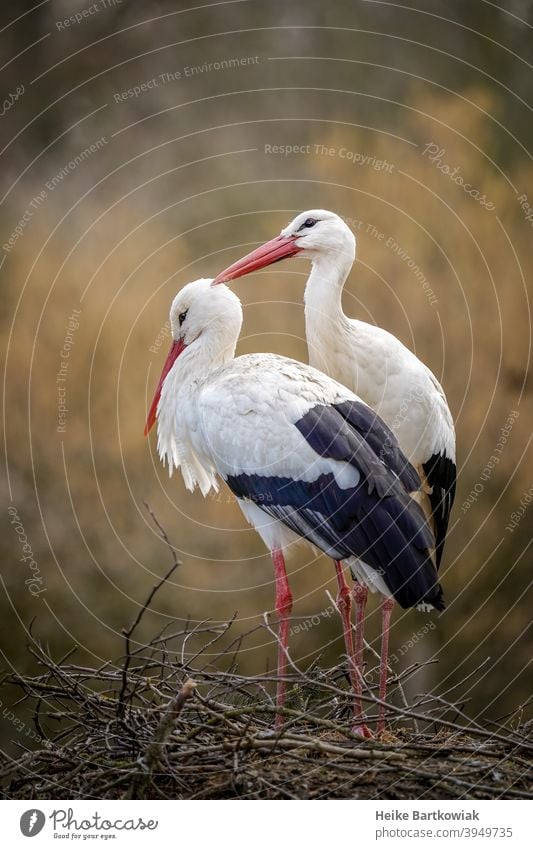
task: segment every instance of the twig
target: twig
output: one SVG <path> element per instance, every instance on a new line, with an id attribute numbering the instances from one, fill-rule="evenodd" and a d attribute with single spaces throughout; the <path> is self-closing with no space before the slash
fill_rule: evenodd
<path id="1" fill-rule="evenodd" d="M 126 703 L 126 695 L 128 684 L 128 671 L 132 659 L 131 650 L 131 638 L 142 619 L 158 590 L 168 581 L 175 570 L 181 564 L 177 557 L 176 552 L 169 539 L 164 529 L 156 517 L 150 506 L 144 501 L 145 506 L 171 553 L 173 561 L 171 567 L 167 572 L 153 587 L 129 628 L 122 631 L 125 638 L 125 658 L 122 670 L 122 682 L 117 705 L 117 715 L 121 720 L 124 716 Z"/>
<path id="2" fill-rule="evenodd" d="M 167 705 L 152 741 L 139 761 L 141 772 L 136 775 L 132 781 L 130 791 L 126 798 L 134 798 L 138 795 L 142 795 L 145 788 L 152 778 L 154 772 L 160 764 L 162 750 L 169 738 L 186 701 L 192 698 L 197 684 L 191 679 L 187 679 L 177 694 Z"/>

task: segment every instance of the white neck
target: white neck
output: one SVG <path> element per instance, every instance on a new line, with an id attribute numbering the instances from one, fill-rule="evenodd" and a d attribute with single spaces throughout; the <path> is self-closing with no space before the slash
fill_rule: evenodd
<path id="1" fill-rule="evenodd" d="M 343 337 L 349 333 L 348 320 L 342 309 L 342 291 L 354 260 L 354 254 L 350 252 L 319 256 L 312 260 L 312 268 L 304 294 L 306 335 L 308 346 L 310 364 L 328 373 L 327 352 L 331 346 L 332 338 L 337 344 L 342 343 Z M 337 375 L 330 375 L 339 380 Z"/>
<path id="2" fill-rule="evenodd" d="M 221 366 L 234 358 L 237 340 L 233 335 L 222 338 L 215 332 L 206 330 L 186 348 L 175 364 L 170 374 L 174 374 L 174 378 L 179 393 L 183 392 L 189 393 Z"/>

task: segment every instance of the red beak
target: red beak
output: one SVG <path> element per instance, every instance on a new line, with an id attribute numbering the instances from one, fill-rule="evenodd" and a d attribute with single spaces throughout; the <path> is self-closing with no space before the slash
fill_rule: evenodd
<path id="1" fill-rule="evenodd" d="M 303 249 L 295 245 L 295 240 L 299 237 L 295 236 L 279 236 L 267 242 L 221 272 L 214 280 L 213 284 L 228 282 L 288 257 L 293 256 Z"/>
<path id="2" fill-rule="evenodd" d="M 187 346 L 185 344 L 182 339 L 178 341 L 173 341 L 165 362 L 148 415 L 143 435 L 147 436 L 156 420 L 157 408 L 159 401 L 163 384 L 175 361 Z"/>

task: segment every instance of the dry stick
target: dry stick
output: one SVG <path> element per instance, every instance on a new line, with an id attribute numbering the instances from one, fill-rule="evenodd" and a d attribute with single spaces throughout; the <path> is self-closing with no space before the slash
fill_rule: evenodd
<path id="1" fill-rule="evenodd" d="M 404 706 L 407 710 L 409 707 L 402 684 L 402 676 L 394 673 L 390 665 L 387 663 L 387 670 L 390 674 L 392 676 L 391 685 L 396 685 L 400 694 Z M 363 644 L 366 649 L 371 652 L 380 663 L 381 659 L 380 655 L 369 642 L 363 638 Z M 416 718 L 412 718 L 413 726 L 416 733 L 419 733 L 419 727 Z M 363 680 L 369 693 L 373 695 L 371 689 L 366 682 L 363 674 Z M 427 664 L 419 664 L 420 668 L 421 667 Z"/>
<path id="2" fill-rule="evenodd" d="M 390 665 L 387 665 L 387 670 L 393 678 L 390 684 L 396 684 L 401 696 L 405 708 L 409 707 L 401 682 L 400 678 L 394 674 Z M 380 662 L 381 658 L 380 654 L 374 649 L 374 647 L 363 638 L 363 644 L 365 648 L 373 654 L 376 659 Z M 373 696 L 372 689 L 366 680 L 364 673 L 361 670 L 361 679 L 364 686 L 371 698 Z M 338 612 L 338 607 L 336 601 L 328 590 L 326 590 L 326 594 L 334 607 Z M 415 719 L 413 721 L 417 734 L 419 730 Z M 353 623 L 352 625 L 352 630 L 355 630 Z"/>
<path id="3" fill-rule="evenodd" d="M 230 721 L 230 715 L 234 712 L 230 711 L 225 711 L 221 712 L 210 707 L 208 701 L 199 694 L 201 693 L 197 693 L 197 697 L 206 711 L 217 721 L 221 721 L 230 728 L 234 732 L 238 734 L 241 730 L 240 726 Z M 249 717 L 249 724 L 254 715 L 252 713 Z"/>
<path id="4" fill-rule="evenodd" d="M 313 680 L 296 665 L 289 653 L 288 649 L 284 647 L 284 652 L 287 658 L 289 664 L 292 668 L 300 677 L 302 681 L 309 685 L 317 684 Z M 278 636 L 271 626 L 268 620 L 268 612 L 264 612 L 263 617 L 266 629 L 273 637 L 275 642 L 281 645 Z M 383 703 L 373 695 L 370 691 L 369 695 L 361 694 L 361 700 L 368 701 L 379 704 Z M 346 696 L 346 692 L 340 688 L 329 685 L 329 689 L 339 695 Z M 272 680 L 280 680 L 276 675 Z M 386 702 L 382 704 L 387 708 Z M 292 682 L 291 678 L 288 682 Z"/>
<path id="5" fill-rule="evenodd" d="M 128 671 L 132 659 L 131 648 L 131 637 L 140 623 L 148 607 L 151 603 L 154 597 L 163 584 L 168 580 L 181 563 L 177 558 L 175 550 L 170 541 L 166 532 L 155 515 L 148 503 L 144 502 L 146 508 L 155 524 L 159 530 L 163 539 L 172 555 L 173 562 L 171 567 L 168 571 L 152 589 L 133 622 L 128 629 L 122 631 L 125 638 L 126 651 L 125 658 L 122 668 L 122 683 L 117 706 L 117 717 L 121 719 L 124 717 L 125 709 L 125 700 L 128 683 Z"/>
<path id="6" fill-rule="evenodd" d="M 263 612 L 263 618 L 265 626 L 274 639 L 275 643 L 282 647 L 286 657 L 289 664 L 295 672 L 305 680 L 307 680 L 307 676 L 300 670 L 292 659 L 290 655 L 287 647 L 282 646 L 280 641 L 279 636 L 270 625 L 268 618 L 268 611 Z"/>
<path id="7" fill-rule="evenodd" d="M 185 648 L 188 641 L 191 637 L 198 633 L 200 633 L 200 629 L 205 630 L 201 627 L 212 620 L 210 618 L 206 618 L 206 619 L 199 621 L 196 626 L 193 626 L 191 631 L 188 627 L 186 632 L 183 637 L 180 655 L 180 664 L 183 668 L 187 668 L 187 663 L 185 659 Z M 187 624 L 188 626 L 191 624 L 188 620 Z"/>
<path id="8" fill-rule="evenodd" d="M 225 751 L 234 752 L 238 744 L 241 751 L 249 749 L 269 750 L 274 749 L 304 749 L 318 752 L 341 755 L 345 757 L 367 760 L 402 760 L 405 756 L 398 752 L 374 749 L 343 747 L 320 740 L 302 736 L 290 736 L 286 735 L 275 738 L 268 737 L 264 738 L 250 737 L 236 741 L 225 740 L 219 744 L 200 746 L 187 752 L 180 753 L 180 759 L 203 753 L 214 753 L 218 751 Z"/>
<path id="9" fill-rule="evenodd" d="M 514 716 L 518 713 L 522 711 L 527 707 L 533 704 L 533 696 L 524 703 L 516 707 L 515 709 L 504 715 L 499 717 L 496 717 L 494 721 L 496 722 L 500 722 L 504 720 Z"/>
<path id="10" fill-rule="evenodd" d="M 54 689 L 59 687 L 61 696 L 65 696 L 75 703 L 81 703 L 85 710 L 92 704 L 97 709 L 99 700 L 97 696 L 90 694 L 83 688 L 71 677 L 70 672 L 65 672 L 65 670 L 56 664 L 50 656 L 50 651 L 46 652 L 40 643 L 35 640 L 34 643 L 35 649 L 28 643 L 28 650 L 32 656 L 36 658 L 39 664 L 46 667 L 48 671 L 47 676 L 48 680 L 54 676 L 58 683 Z M 67 710 L 66 706 L 62 702 L 58 695 L 57 699 L 61 706 Z M 31 681 L 29 688 L 31 695 L 37 696 L 32 691 Z M 15 680 L 21 676 L 15 675 Z M 26 686 L 28 682 L 23 682 Z M 71 693 L 74 689 L 74 695 Z M 69 684 L 71 688 L 69 691 Z"/>
<path id="11" fill-rule="evenodd" d="M 267 769 L 272 788 L 284 793 L 284 783 L 292 773 L 291 763 L 308 764 L 309 749 L 301 744 L 314 739 L 312 730 L 298 737 L 287 731 L 280 740 L 273 735 L 266 736 L 257 715 L 272 715 L 276 708 L 267 704 L 233 707 L 232 695 L 241 688 L 250 699 L 258 699 L 257 689 L 273 678 L 258 676 L 251 678 L 225 673 L 204 673 L 199 676 L 209 686 L 222 688 L 222 701 L 207 700 L 210 709 L 208 722 L 203 724 L 200 710 L 188 711 L 187 724 L 179 739 L 174 735 L 159 750 L 160 759 L 171 768 L 152 775 L 143 789 L 144 794 L 175 796 L 177 792 L 203 796 L 205 791 L 195 792 L 202 783 L 208 793 L 213 787 L 208 776 L 231 769 L 230 761 L 239 755 L 239 769 L 252 784 L 243 788 L 244 795 L 261 795 L 259 775 L 255 774 L 252 763 L 260 770 Z M 501 745 L 502 736 L 442 721 L 443 726 L 470 735 L 473 744 L 465 747 L 459 739 L 445 745 L 455 766 L 454 781 L 447 779 L 450 768 L 439 758 L 439 749 L 413 739 L 406 745 L 378 749 L 376 744 L 363 744 L 365 751 L 375 750 L 374 759 L 351 759 L 354 769 L 350 770 L 350 749 L 341 748 L 342 755 L 329 751 L 314 751 L 317 776 L 324 767 L 331 777 L 332 771 L 375 776 L 370 782 L 383 787 L 385 773 L 401 779 L 400 797 L 405 795 L 405 782 L 414 786 L 414 793 L 428 795 L 435 786 L 455 797 L 476 794 L 531 798 L 528 783 L 523 790 L 516 787 L 523 780 L 515 752 L 527 747 L 515 740 L 523 733 L 527 738 L 527 725 L 504 738 L 505 746 Z M 15 784 L 15 793 L 20 794 L 21 784 L 29 788 L 32 777 L 40 773 L 49 779 L 36 790 L 41 796 L 47 788 L 55 795 L 68 787 L 70 792 L 80 798 L 100 792 L 103 777 L 107 778 L 106 793 L 111 792 L 110 785 L 130 787 L 140 768 L 124 752 L 124 739 L 110 732 L 116 704 L 116 689 L 113 701 L 100 692 L 81 698 L 81 676 L 107 684 L 114 679 L 106 668 L 102 674 L 76 666 L 58 670 L 43 656 L 42 663 L 49 668 L 47 674 L 34 679 L 19 679 L 19 684 L 29 693 L 73 700 L 71 715 L 74 721 L 77 705 L 84 709 L 85 737 L 68 741 L 69 761 L 51 752 L 10 770 L 6 773 L 24 772 Z M 139 705 L 132 707 L 129 721 L 138 749 L 148 752 L 160 728 L 154 715 L 162 719 L 161 707 L 153 708 L 155 694 L 166 703 L 170 685 L 163 681 L 156 686 L 147 678 L 131 672 L 131 678 L 139 688 Z M 331 693 L 347 693 L 333 686 L 335 670 L 311 678 L 309 669 L 306 675 L 300 673 L 298 682 L 307 682 L 327 699 Z M 343 725 L 293 710 L 286 715 L 295 718 L 300 729 L 310 724 L 344 733 Z M 465 774 L 464 762 L 454 760 L 454 753 L 471 750 L 480 771 L 477 783 Z M 319 783 L 309 784 L 309 796 L 337 794 L 339 787 L 333 780 L 324 793 Z M 387 763 L 382 752 L 395 750 L 405 760 Z M 502 770 L 502 776 L 481 785 L 493 766 Z M 458 708 L 443 699 L 439 710 L 447 711 Z M 179 778 L 183 769 L 190 778 L 185 787 Z M 183 764 L 183 748 L 187 750 L 189 767 Z M 231 746 L 223 750 L 218 745 L 223 739 Z M 395 707 L 396 716 L 410 715 Z M 116 680 L 120 681 L 121 669 L 115 669 Z M 50 676 L 57 676 L 56 685 L 50 684 Z M 525 772 L 528 763 L 520 760 Z M 83 758 L 84 770 L 78 770 Z M 188 735 L 190 728 L 199 732 Z M 264 757 L 271 758 L 266 767 Z M 477 759 L 487 757 L 486 763 Z"/>
<path id="12" fill-rule="evenodd" d="M 373 696 L 372 689 L 366 680 L 363 670 L 362 668 L 358 673 L 362 684 L 371 697 Z M 378 660 L 379 662 L 381 660 L 380 656 L 371 645 L 363 637 L 363 643 L 364 647 L 371 651 Z M 328 590 L 326 590 L 326 594 L 334 608 L 340 614 L 336 601 Z M 397 684 L 405 707 L 407 708 L 408 704 L 406 699 L 400 682 L 398 680 Z M 387 670 L 392 674 L 392 669 L 388 665 Z M 351 623 L 352 630 L 355 630 L 354 625 Z"/>
<path id="13" fill-rule="evenodd" d="M 402 713 L 410 717 L 418 733 L 417 718 L 416 714 L 410 713 L 408 704 L 402 689 L 398 676 L 395 676 L 394 683 L 397 683 L 400 689 L 405 708 Z M 389 706 L 374 695 L 371 689 L 366 685 L 368 695 L 362 694 L 362 700 L 370 702 L 379 705 L 383 705 L 387 711 Z M 285 654 L 290 665 L 306 683 L 314 683 L 308 676 L 301 671 L 292 659 L 287 649 L 285 649 Z M 265 611 L 263 615 L 265 626 L 276 642 L 279 642 L 278 636 L 270 625 L 268 619 L 268 615 Z M 365 646 L 379 658 L 379 656 L 372 646 L 365 641 Z M 339 694 L 345 695 L 344 691 L 337 688 L 332 688 Z M 389 671 L 393 674 L 389 666 Z"/>
<path id="14" fill-rule="evenodd" d="M 255 713 L 265 713 L 272 716 L 279 712 L 286 718 L 295 719 L 303 719 L 316 727 L 342 734 L 349 741 L 360 743 L 362 739 L 347 727 L 342 726 L 332 721 L 296 710 L 289 708 L 280 708 L 268 705 L 252 705 L 232 708 L 214 700 L 203 697 L 198 693 L 198 699 L 221 718 L 253 717 Z M 381 751 L 381 744 L 377 741 L 372 741 L 371 745 L 376 751 Z M 187 739 L 191 739 L 196 736 L 194 729 L 187 735 Z M 289 732 L 279 732 L 276 736 L 281 733 L 286 737 Z M 387 752 L 391 747 L 387 745 Z"/>
<path id="15" fill-rule="evenodd" d="M 395 674 L 389 664 L 386 668 L 393 678 L 391 682 L 392 683 L 396 684 L 401 695 L 405 708 L 409 707 L 401 684 L 400 677 Z M 365 638 L 363 642 L 365 648 L 372 653 L 377 660 L 381 662 L 381 656 Z M 338 608 L 335 600 L 329 591 L 326 589 L 326 593 L 330 601 L 337 611 L 338 613 Z M 372 689 L 368 684 L 363 676 L 362 680 L 368 693 L 372 695 Z M 416 728 L 416 719 L 415 722 L 415 728 L 418 733 L 418 728 Z M 354 629 L 354 625 L 352 623 L 352 629 Z"/>
<path id="16" fill-rule="evenodd" d="M 490 662 L 491 658 L 487 657 L 473 670 L 457 683 L 452 685 L 438 695 L 444 697 L 460 686 L 462 687 L 468 680 L 476 675 Z"/>
<path id="17" fill-rule="evenodd" d="M 257 631 L 263 629 L 263 625 L 259 623 L 251 628 L 245 633 L 237 636 L 225 647 L 224 654 L 229 653 L 234 646 L 236 647 L 230 666 L 234 663 L 242 642 L 245 638 L 249 637 Z M 205 668 L 204 666 L 201 671 Z"/>
<path id="18" fill-rule="evenodd" d="M 495 732 L 490 732 L 485 730 L 471 718 L 467 717 L 470 724 L 465 728 L 465 727 L 451 721 L 439 718 L 434 720 L 444 727 L 453 729 L 463 733 L 477 734 L 482 737 L 499 740 L 505 743 L 510 742 L 507 738 Z M 404 716 L 411 719 L 415 718 L 423 721 L 427 721 L 427 715 L 421 714 L 411 709 L 407 710 L 393 705 L 385 705 L 393 714 Z M 293 668 L 299 673 L 301 680 L 307 684 L 317 684 L 313 680 L 308 678 L 306 674 L 299 670 L 288 653 L 287 654 L 288 660 Z M 321 685 L 332 694 L 346 696 L 346 691 L 324 681 Z M 262 676 L 262 681 L 277 681 L 277 676 Z M 267 629 L 277 641 L 277 636 L 266 620 L 265 623 Z M 525 742 L 520 744 L 523 748 L 533 751 L 533 744 L 528 746 Z M 458 709 L 452 703 L 448 703 L 448 709 Z M 373 697 L 373 701 L 378 704 L 382 703 L 377 697 Z M 363 700 L 368 699 L 363 693 Z M 223 677 L 224 673 L 219 673 Z"/>
<path id="19" fill-rule="evenodd" d="M 187 664 L 188 666 L 192 663 L 211 646 L 223 637 L 234 623 L 238 614 L 237 610 L 233 615 L 230 620 L 220 626 L 213 637 L 193 655 L 188 659 Z"/>
<path id="20" fill-rule="evenodd" d="M 179 637 L 182 637 L 189 633 L 188 629 L 186 630 L 182 629 L 163 636 L 165 630 L 173 624 L 172 622 L 166 624 L 156 637 L 150 641 L 150 646 L 156 648 L 162 644 L 166 644 Z M 210 627 L 200 631 L 200 633 L 214 633 L 216 628 Z M 139 648 L 132 652 L 132 656 L 136 655 L 140 652 L 144 650 L 145 646 L 140 646 Z M 177 656 L 177 651 L 172 653 Z"/>
<path id="21" fill-rule="evenodd" d="M 499 740 L 508 744 L 509 742 L 509 737 L 505 738 L 501 735 L 485 731 L 479 727 L 471 724 L 469 728 L 465 729 L 465 727 L 442 719 L 436 720 L 443 726 L 464 733 L 466 732 L 493 740 Z M 240 676 L 230 676 L 226 673 L 218 673 L 218 681 L 224 678 L 233 689 L 240 684 L 250 686 L 250 680 Z M 332 693 L 345 694 L 345 692 L 325 682 L 321 685 Z M 409 712 L 398 708 L 394 708 L 394 712 L 398 715 L 412 716 L 414 711 Z M 33 681 L 25 682 L 25 686 L 34 694 L 36 688 Z M 263 680 L 276 680 L 268 677 L 264 678 L 257 677 L 253 679 L 256 686 Z M 59 679 L 64 683 L 66 679 L 64 674 L 65 670 L 56 670 L 54 671 L 61 674 Z M 527 744 L 526 740 L 520 740 L 520 746 L 526 749 L 532 749 Z M 417 713 L 419 719 L 427 720 L 427 714 L 423 714 Z M 101 711 L 101 705 L 93 702 L 92 706 L 97 710 Z M 61 695 L 61 690 L 50 688 L 56 695 Z M 453 706 L 445 702 L 445 709 L 451 709 Z M 212 678 L 216 680 L 216 676 L 212 676 L 204 674 L 204 678 Z M 45 690 L 47 688 L 41 682 L 41 689 Z M 79 693 L 79 688 L 75 686 L 75 692 Z M 301 676 L 303 680 L 309 680 L 305 676 Z M 85 694 L 84 702 L 87 703 L 87 698 Z M 109 709 L 109 705 L 106 705 L 106 709 Z M 512 741 L 518 744 L 516 739 Z M 315 685 L 318 682 L 311 682 Z M 70 694 L 68 698 L 73 698 Z M 515 733 L 515 738 L 519 735 Z M 74 684 L 71 678 L 71 683 Z"/>
<path id="22" fill-rule="evenodd" d="M 131 783 L 130 790 L 125 798 L 136 798 L 137 794 L 141 796 L 152 778 L 153 773 L 159 765 L 163 748 L 167 742 L 184 705 L 193 695 L 197 684 L 191 679 L 187 679 L 175 697 L 169 702 L 157 727 L 155 734 L 144 755 L 139 761 L 142 772 L 135 775 Z"/>

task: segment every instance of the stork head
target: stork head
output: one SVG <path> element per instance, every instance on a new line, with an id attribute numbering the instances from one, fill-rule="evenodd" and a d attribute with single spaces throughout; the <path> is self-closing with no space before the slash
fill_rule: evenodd
<path id="1" fill-rule="evenodd" d="M 333 261 L 339 261 L 343 264 L 351 265 L 355 257 L 355 236 L 345 222 L 333 212 L 320 209 L 314 209 L 299 214 L 281 231 L 280 235 L 264 244 L 221 272 L 215 279 L 215 283 L 228 282 L 288 257 L 297 255 L 309 258 L 314 264 L 323 258 Z"/>
<path id="2" fill-rule="evenodd" d="M 171 335 L 176 342 L 182 342 L 186 348 L 202 337 L 208 338 L 213 342 L 218 339 L 218 345 L 222 345 L 228 339 L 237 339 L 242 323 L 242 309 L 238 297 L 225 285 L 215 285 L 212 278 L 203 278 L 185 285 L 175 297 L 171 305 L 170 314 Z"/>
<path id="3" fill-rule="evenodd" d="M 177 294 L 172 303 L 170 311 L 170 319 L 172 343 L 163 368 L 149 412 L 144 432 L 146 436 L 155 422 L 164 382 L 180 356 L 189 351 L 187 358 L 195 369 L 197 377 L 203 376 L 206 370 L 214 369 L 233 356 L 242 324 L 242 308 L 238 297 L 224 285 L 215 285 L 212 278 L 197 280 L 188 284 Z"/>

